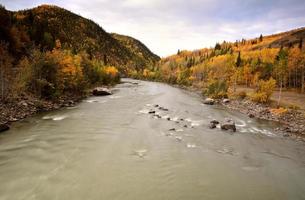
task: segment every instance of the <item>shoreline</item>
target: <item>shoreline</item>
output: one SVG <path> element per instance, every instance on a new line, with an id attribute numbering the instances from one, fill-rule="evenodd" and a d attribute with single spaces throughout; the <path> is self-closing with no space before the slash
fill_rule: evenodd
<path id="1" fill-rule="evenodd" d="M 299 111 L 287 108 L 287 111 L 281 114 L 277 114 L 271 111 L 275 108 L 273 108 L 268 105 L 256 103 L 250 100 L 246 99 L 241 100 L 237 99 L 230 99 L 230 101 L 228 102 L 219 101 L 218 103 L 227 108 L 231 110 L 237 111 L 246 115 L 250 118 L 254 118 L 276 122 L 281 125 L 273 130 L 278 133 L 283 135 L 284 137 L 288 137 L 305 141 L 305 118 L 303 113 Z"/>
<path id="2" fill-rule="evenodd" d="M 41 113 L 45 112 L 58 110 L 62 108 L 69 107 L 74 107 L 84 99 L 94 95 L 93 93 L 94 89 L 99 87 L 95 87 L 85 91 L 83 94 L 75 95 L 65 95 L 60 97 L 56 100 L 50 100 L 40 99 L 36 97 L 29 95 L 21 95 L 18 97 L 9 101 L 5 102 L 0 101 L 0 134 L 10 129 L 11 124 L 13 123 L 35 115 Z M 98 86 L 101 88 L 111 88 L 114 86 L 112 85 L 102 86 Z"/>
<path id="3" fill-rule="evenodd" d="M 11 100 L 7 102 L 0 102 L 1 111 L 0 112 L 0 125 L 9 127 L 13 123 L 35 115 L 41 113 L 60 109 L 66 107 L 73 107 L 83 99 L 89 96 L 87 95 L 74 95 L 72 96 L 61 96 L 57 101 L 38 99 L 40 98 L 29 96 L 24 96 Z"/>
<path id="4" fill-rule="evenodd" d="M 271 111 L 272 107 L 268 105 L 264 104 L 256 103 L 246 98 L 244 99 L 230 99 L 229 97 L 229 101 L 223 101 L 223 99 L 215 99 L 215 104 L 220 105 L 228 109 L 236 111 L 246 115 L 246 117 L 270 121 L 278 123 L 281 125 L 273 130 L 277 133 L 275 134 L 280 134 L 285 137 L 287 137 L 305 142 L 305 114 L 300 111 L 288 108 L 286 113 L 280 114 L 275 114 Z M 193 92 L 201 96 L 203 101 L 206 97 L 202 95 L 199 88 L 194 87 L 190 87 L 178 85 L 177 84 L 171 86 Z"/>

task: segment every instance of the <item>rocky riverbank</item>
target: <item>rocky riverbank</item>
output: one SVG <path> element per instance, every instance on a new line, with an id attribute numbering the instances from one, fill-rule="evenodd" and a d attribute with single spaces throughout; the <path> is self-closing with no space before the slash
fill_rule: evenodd
<path id="1" fill-rule="evenodd" d="M 96 87 L 91 91 L 87 91 L 87 94 L 79 95 L 72 95 L 62 96 L 55 100 L 45 100 L 35 97 L 28 95 L 22 95 L 17 98 L 11 98 L 6 101 L 0 101 L 0 132 L 8 130 L 11 123 L 25 118 L 33 115 L 37 113 L 60 109 L 60 108 L 64 107 L 73 107 L 77 103 L 86 97 L 93 95 L 98 96 L 111 95 L 113 92 L 106 87 Z"/>
<path id="2" fill-rule="evenodd" d="M 0 124 L 4 127 L 8 127 L 11 123 L 25 118 L 33 115 L 37 113 L 59 109 L 63 107 L 69 107 L 73 106 L 78 102 L 85 97 L 81 95 L 77 96 L 65 96 L 53 101 L 48 100 L 44 100 L 29 96 L 24 95 L 17 98 L 8 100 L 4 102 L 0 100 Z M 3 131 L 8 130 L 3 128 Z"/>
<path id="3" fill-rule="evenodd" d="M 214 100 L 214 104 L 219 104 L 231 110 L 235 110 L 247 115 L 248 117 L 278 122 L 279 126 L 275 128 L 275 132 L 281 134 L 285 137 L 289 137 L 305 141 L 305 113 L 301 111 L 292 109 L 285 109 L 285 112 L 277 113 L 279 112 L 274 112 L 274 108 L 268 105 L 264 104 L 256 103 L 246 98 L 244 99 L 232 99 Z M 184 86 L 174 85 L 175 87 L 187 90 L 202 95 L 200 88 L 196 87 L 188 87 Z M 207 103 L 205 104 L 211 105 L 211 99 L 206 99 Z"/>
<path id="4" fill-rule="evenodd" d="M 223 101 L 219 101 L 217 102 L 230 109 L 236 110 L 247 115 L 251 118 L 254 118 L 274 121 L 280 123 L 280 126 L 275 129 L 276 132 L 280 132 L 286 137 L 291 137 L 300 139 L 305 140 L 305 116 L 303 112 L 296 110 L 291 109 L 287 109 L 283 112 L 278 113 L 275 109 L 267 105 L 253 102 L 247 99 L 240 100 L 236 99 L 237 100 Z"/>

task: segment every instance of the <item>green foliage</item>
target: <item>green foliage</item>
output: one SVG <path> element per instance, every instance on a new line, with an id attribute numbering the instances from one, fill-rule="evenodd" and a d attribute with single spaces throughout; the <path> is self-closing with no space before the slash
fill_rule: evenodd
<path id="1" fill-rule="evenodd" d="M 241 57 L 241 56 L 240 52 L 238 52 L 238 56 L 236 62 L 236 67 L 240 67 L 242 62 Z"/>
<path id="2" fill-rule="evenodd" d="M 38 50 L 34 50 L 30 59 L 26 58 L 22 59 L 19 64 L 20 73 L 17 79 L 18 83 L 16 86 L 20 91 L 29 92 L 39 97 L 49 99 L 54 99 L 60 96 L 68 94 L 83 94 L 88 87 L 103 84 L 112 84 L 119 81 L 119 77 L 116 68 L 104 66 L 99 60 L 90 60 L 87 54 L 74 55 L 69 51 L 57 49 L 55 50 L 45 52 L 41 52 Z"/>
<path id="3" fill-rule="evenodd" d="M 19 58 L 30 53 L 29 49 L 25 46 L 35 43 L 35 45 L 40 46 L 40 50 L 52 50 L 55 45 L 55 40 L 61 40 L 63 48 L 71 50 L 73 54 L 77 54 L 81 52 L 85 52 L 89 54 L 90 59 L 94 58 L 103 61 L 104 65 L 119 66 L 122 73 L 126 73 L 127 68 L 142 68 L 149 66 L 153 63 L 157 62 L 160 58 L 154 54 L 143 44 L 139 41 L 133 38 L 116 34 L 110 34 L 106 32 L 97 24 L 90 20 L 84 18 L 69 11 L 55 6 L 43 5 L 32 9 L 19 11 L 11 13 L 0 7 L 0 23 L 0 34 L 1 38 L 5 38 L 10 45 L 10 51 L 15 51 L 14 55 L 20 55 Z M 22 41 L 22 35 L 27 35 L 28 41 Z"/>
<path id="4" fill-rule="evenodd" d="M 43 38 L 42 45 L 47 47 L 49 49 L 53 49 L 54 47 L 54 40 L 51 34 L 47 32 L 45 32 L 43 36 Z"/>
<path id="5" fill-rule="evenodd" d="M 214 98 L 226 98 L 227 96 L 228 87 L 226 81 L 218 80 L 213 80 L 208 83 L 207 87 L 204 91 L 203 93 L 208 96 Z"/>

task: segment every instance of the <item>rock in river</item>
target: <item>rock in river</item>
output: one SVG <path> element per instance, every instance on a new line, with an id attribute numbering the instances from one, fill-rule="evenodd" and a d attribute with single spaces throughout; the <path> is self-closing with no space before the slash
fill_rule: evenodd
<path id="1" fill-rule="evenodd" d="M 6 124 L 0 124 L 0 132 L 2 132 L 8 130 L 9 130 L 10 127 Z"/>
<path id="2" fill-rule="evenodd" d="M 209 105 L 213 105 L 215 101 L 214 99 L 210 98 L 206 98 L 203 103 Z"/>
<path id="3" fill-rule="evenodd" d="M 233 130 L 231 131 L 236 132 L 236 128 L 235 123 L 233 120 L 229 119 L 230 120 L 225 120 L 227 121 L 222 124 L 221 125 L 221 129 L 224 130 Z"/>
<path id="4" fill-rule="evenodd" d="M 219 121 L 218 121 L 214 119 L 213 120 L 209 122 L 212 124 L 219 124 Z"/>
<path id="5" fill-rule="evenodd" d="M 100 87 L 96 87 L 98 88 L 95 88 L 92 92 L 93 95 L 98 96 L 112 95 L 112 93 L 109 89 Z"/>
<path id="6" fill-rule="evenodd" d="M 212 123 L 210 123 L 209 126 L 210 129 L 212 129 L 216 128 L 216 124 Z"/>

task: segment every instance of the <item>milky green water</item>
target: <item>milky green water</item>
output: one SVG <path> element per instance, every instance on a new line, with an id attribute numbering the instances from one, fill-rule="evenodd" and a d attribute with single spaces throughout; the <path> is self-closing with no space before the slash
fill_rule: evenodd
<path id="1" fill-rule="evenodd" d="M 116 85 L 114 95 L 105 97 L 93 97 L 86 99 L 75 107 L 39 115 L 14 124 L 11 130 L 0 136 L 0 200 L 29 200 L 33 199 L 46 200 L 83 200 L 87 199 L 98 200 L 178 200 L 227 199 L 242 200 L 251 199 L 255 200 L 266 199 L 305 199 L 305 144 L 281 137 L 273 132 L 274 124 L 247 118 L 247 116 L 216 106 L 203 105 L 199 96 L 164 84 L 138 81 L 126 79 L 127 83 Z M 216 129 L 210 130 L 208 126 L 210 120 L 215 118 L 221 121 L 228 117 L 234 119 L 237 125 L 237 133 L 233 134 Z M 149 109 L 156 110 L 162 118 L 154 118 L 152 114 L 146 114 Z M 153 107 L 156 103 L 170 110 L 162 111 Z M 168 131 L 173 127 L 177 131 Z M 173 119 L 168 122 L 167 117 Z"/>

